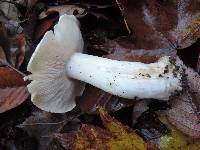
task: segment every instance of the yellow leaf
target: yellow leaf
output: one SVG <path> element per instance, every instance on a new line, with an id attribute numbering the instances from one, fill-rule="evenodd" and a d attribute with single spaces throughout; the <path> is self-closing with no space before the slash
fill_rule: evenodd
<path id="1" fill-rule="evenodd" d="M 129 150 L 133 149 L 138 150 L 143 150 L 147 149 L 147 145 L 143 140 L 143 139 L 136 134 L 132 129 L 127 126 L 124 126 L 119 122 L 110 116 L 104 111 L 102 107 L 99 108 L 99 109 L 101 120 L 102 118 L 103 123 L 107 130 L 111 132 L 114 136 L 115 134 L 115 138 L 111 138 L 107 143 L 110 150 L 121 150 L 125 149 Z"/>
<path id="2" fill-rule="evenodd" d="M 72 133 L 57 134 L 56 137 L 62 144 L 65 148 L 65 149 L 76 150 L 146 150 L 151 146 L 154 148 L 154 145 L 147 145 L 149 144 L 145 143 L 143 139 L 135 133 L 132 129 L 127 126 L 122 125 L 122 124 L 107 114 L 103 109 L 104 108 L 100 108 L 99 110 L 102 121 L 105 127 L 105 129 L 86 124 L 82 126 L 80 130 L 78 132 Z"/>
<path id="3" fill-rule="evenodd" d="M 168 135 L 163 136 L 160 138 L 159 145 L 160 150 L 198 150 L 200 147 L 200 141 L 197 140 L 195 141 L 186 137 L 183 133 L 178 130 L 172 125 L 170 124 L 165 116 L 161 116 L 160 119 L 171 131 L 172 132 Z"/>

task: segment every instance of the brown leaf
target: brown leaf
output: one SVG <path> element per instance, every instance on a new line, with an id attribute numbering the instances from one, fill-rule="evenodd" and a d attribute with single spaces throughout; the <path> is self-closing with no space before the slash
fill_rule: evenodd
<path id="1" fill-rule="evenodd" d="M 77 17 L 82 17 L 86 15 L 86 10 L 83 8 L 77 5 L 61 5 L 59 6 L 49 6 L 47 10 L 46 11 L 41 13 L 39 17 L 40 17 L 40 19 L 44 18 L 53 13 L 58 12 L 60 16 L 64 14 L 73 15 L 75 15 Z"/>
<path id="2" fill-rule="evenodd" d="M 187 92 L 185 93 L 176 99 L 172 101 L 172 109 L 168 110 L 167 113 L 168 118 L 170 122 L 174 125 L 180 130 L 184 133 L 188 135 L 193 138 L 199 138 L 200 136 L 200 130 L 199 115 L 197 114 L 197 110 L 195 105 L 192 101 L 192 98 L 189 92 Z"/>
<path id="3" fill-rule="evenodd" d="M 5 53 L 2 47 L 0 47 L 0 65 L 2 65 L 6 62 L 7 62 Z"/>
<path id="4" fill-rule="evenodd" d="M 187 79 L 188 81 L 189 91 L 191 94 L 193 103 L 196 105 L 198 111 L 200 111 L 200 75 L 191 68 L 188 67 L 186 70 Z"/>
<path id="5" fill-rule="evenodd" d="M 16 3 L 21 5 L 29 9 L 33 7 L 37 2 L 39 0 L 19 0 L 15 1 Z"/>
<path id="6" fill-rule="evenodd" d="M 53 27 L 53 26 L 58 19 L 58 16 L 53 15 L 53 16 L 42 19 L 39 24 L 36 28 L 35 32 L 34 33 L 34 38 L 33 38 L 36 43 L 45 33 L 46 32 L 52 27 Z"/>
<path id="7" fill-rule="evenodd" d="M 197 71 L 200 75 L 200 56 L 199 54 L 197 65 Z"/>
<path id="8" fill-rule="evenodd" d="M 0 67 L 0 113 L 1 113 L 16 107 L 22 103 L 27 99 L 29 95 L 28 91 L 26 87 L 26 82 L 24 82 L 23 78 L 24 77 L 15 71 L 9 68 L 4 67 Z"/>
<path id="9" fill-rule="evenodd" d="M 80 129 L 80 124 L 81 124 L 78 118 L 76 118 L 80 115 L 80 111 L 75 109 L 72 111 L 64 114 L 58 113 L 51 113 L 39 110 L 34 112 L 22 123 L 16 126 L 19 128 L 23 129 L 30 137 L 35 139 L 37 142 L 38 143 L 37 148 L 39 150 L 43 150 L 52 149 L 53 145 L 55 145 L 55 141 L 53 139 L 53 135 L 62 131 L 62 132 L 66 132 Z"/>
<path id="10" fill-rule="evenodd" d="M 167 111 L 167 115 L 172 124 L 176 126 L 179 130 L 193 138 L 199 138 L 200 136 L 200 122 L 199 124 L 200 118 L 199 113 L 198 113 L 200 109 L 200 78 L 199 74 L 189 67 L 183 66 L 185 68 L 185 72 L 187 80 L 188 88 L 187 86 L 183 94 L 180 95 L 180 96 L 173 100 L 171 105 L 172 107 L 173 108 Z"/>
<path id="11" fill-rule="evenodd" d="M 10 41 L 8 37 L 7 31 L 4 24 L 1 23 L 0 26 L 0 36 L 1 34 L 0 39 L 0 45 L 5 54 L 7 61 L 10 61 L 8 59 L 10 56 L 10 51 L 9 53 L 10 47 Z"/>
<path id="12" fill-rule="evenodd" d="M 145 55 L 145 51 L 142 55 L 142 52 L 141 55 L 138 55 L 133 53 L 129 53 L 117 54 L 118 53 L 114 54 L 111 54 L 106 56 L 107 58 L 112 59 L 124 61 L 132 61 L 145 63 L 147 64 L 155 62 L 159 59 L 160 56 L 159 55 L 155 56 Z"/>
<path id="13" fill-rule="evenodd" d="M 39 145 L 38 149 L 47 149 L 47 148 L 50 144 L 52 142 L 52 138 L 51 136 L 52 134 L 60 132 L 62 128 L 63 128 L 67 121 L 67 120 L 63 119 L 65 118 L 65 115 L 63 114 L 54 114 L 46 112 L 42 112 L 38 111 L 39 112 L 33 112 L 31 116 L 26 119 L 23 123 L 17 126 L 27 132 L 29 136 L 36 138 L 36 139 L 39 143 Z"/>
<path id="14" fill-rule="evenodd" d="M 108 54 L 112 54 L 112 53 L 120 55 L 123 57 L 123 54 L 134 55 L 140 56 L 143 57 L 157 57 L 166 56 L 176 57 L 176 51 L 173 49 L 166 48 L 162 48 L 148 49 L 148 48 L 144 46 L 144 49 L 137 48 L 133 41 L 133 37 L 129 37 L 129 36 L 127 37 L 122 37 L 112 40 L 106 40 L 101 48 L 102 49 L 106 49 L 108 53 Z M 128 60 L 130 60 L 129 58 Z"/>
<path id="15" fill-rule="evenodd" d="M 15 64 L 17 69 L 19 69 L 19 68 L 23 62 L 24 60 L 26 49 L 26 40 L 24 35 L 23 34 L 19 34 L 17 37 L 19 48 L 19 53 L 17 57 L 16 63 Z"/>
<path id="16" fill-rule="evenodd" d="M 132 30 L 133 32 L 132 41 L 137 49 L 155 49 L 160 48 L 175 49 L 179 48 L 179 49 L 187 47 L 194 43 L 200 35 L 199 24 L 200 26 L 200 14 L 199 10 L 200 6 L 200 2 L 197 0 L 190 1 L 184 0 L 179 1 L 173 0 L 169 1 L 145 0 L 138 1 L 134 0 L 126 0 L 128 1 L 120 0 L 116 0 L 119 7 L 124 17 L 125 21 Z"/>
<path id="17" fill-rule="evenodd" d="M 55 136 L 62 144 L 65 148 L 65 149 L 78 150 L 100 149 L 105 150 L 125 150 L 123 149 L 145 150 L 147 149 L 147 145 L 143 140 L 143 139 L 136 134 L 132 129 L 127 126 L 124 126 L 119 122 L 110 116 L 101 108 L 99 109 L 101 118 L 106 129 L 104 129 L 90 125 L 83 125 L 82 127 L 79 131 L 67 134 L 68 133 L 60 134 L 56 134 Z"/>
<path id="18" fill-rule="evenodd" d="M 110 94 L 102 90 L 92 86 L 88 84 L 87 84 L 82 96 L 81 96 L 79 100 L 77 101 L 78 105 L 82 111 L 89 114 L 93 114 L 98 113 L 98 107 L 99 105 L 103 107 L 106 111 L 111 112 L 119 110 L 125 107 L 127 107 L 132 105 L 135 103 L 134 100 L 130 100 L 121 98 Z"/>

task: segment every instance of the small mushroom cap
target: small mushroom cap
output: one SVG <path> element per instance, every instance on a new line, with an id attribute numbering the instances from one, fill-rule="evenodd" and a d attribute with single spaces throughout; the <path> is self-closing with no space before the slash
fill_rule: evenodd
<path id="1" fill-rule="evenodd" d="M 32 74 L 26 77 L 25 76 L 25 80 L 32 80 L 32 82 L 28 85 L 28 89 L 31 94 L 31 99 L 34 104 L 41 109 L 47 111 L 57 113 L 61 113 L 66 112 L 72 110 L 75 106 L 75 97 L 81 95 L 83 87 L 83 84 L 78 81 L 68 78 L 66 72 L 66 66 L 69 59 L 71 55 L 75 52 L 81 52 L 83 49 L 83 45 L 84 45 L 81 33 L 79 27 L 79 23 L 75 16 L 71 15 L 63 15 L 59 18 L 59 22 L 54 27 L 54 31 L 50 31 L 46 32 L 43 38 L 37 46 L 36 49 L 31 58 L 28 65 L 27 70 L 31 72 Z"/>

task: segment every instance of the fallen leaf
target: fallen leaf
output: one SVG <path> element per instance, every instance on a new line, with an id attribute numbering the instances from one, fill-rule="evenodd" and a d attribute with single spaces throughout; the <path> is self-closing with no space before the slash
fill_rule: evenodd
<path id="1" fill-rule="evenodd" d="M 200 143 L 197 139 L 196 141 L 194 140 L 189 139 L 189 138 L 179 131 L 172 125 L 169 122 L 165 116 L 161 116 L 160 119 L 171 131 L 171 133 L 167 135 L 163 136 L 160 138 L 158 143 L 160 150 L 191 150 L 196 150 L 200 148 Z"/>
<path id="2" fill-rule="evenodd" d="M 184 69 L 187 71 L 185 71 L 187 76 L 188 85 L 189 91 L 190 92 L 192 97 L 192 101 L 196 106 L 198 111 L 200 111 L 200 75 L 191 68 L 187 67 L 189 68 Z"/>
<path id="3" fill-rule="evenodd" d="M 0 10 L 2 10 L 6 17 L 10 19 L 15 21 L 19 21 L 19 18 L 18 18 L 20 15 L 20 13 L 17 8 L 15 4 L 15 2 L 13 2 L 10 0 L 6 1 L 2 1 L 2 3 L 0 0 Z"/>
<path id="4" fill-rule="evenodd" d="M 19 69 L 19 68 L 22 64 L 24 60 L 26 49 L 26 40 L 24 34 L 19 34 L 17 37 L 18 42 L 18 46 L 19 52 L 17 56 L 16 63 L 15 64 L 17 69 Z"/>
<path id="5" fill-rule="evenodd" d="M 199 54 L 197 65 L 197 71 L 200 75 L 200 56 Z"/>
<path id="6" fill-rule="evenodd" d="M 29 9 L 30 9 L 36 4 L 38 0 L 16 0 L 15 3 L 19 4 Z"/>
<path id="7" fill-rule="evenodd" d="M 159 117 L 154 111 L 148 110 L 144 112 L 138 117 L 135 124 L 134 125 L 135 130 L 136 128 L 137 133 L 138 133 L 147 141 L 153 141 L 158 139 L 164 135 L 168 133 L 169 133 L 169 129 L 159 120 Z"/>
<path id="8" fill-rule="evenodd" d="M 0 35 L 1 33 L 0 41 L 0 45 L 2 48 L 4 52 L 6 57 L 6 61 L 4 60 L 5 63 L 9 63 L 12 66 L 16 66 L 16 68 L 20 68 L 19 67 L 22 63 L 24 59 L 26 48 L 26 41 L 25 37 L 23 33 L 19 33 L 11 30 L 13 30 L 13 28 L 11 29 L 7 26 L 6 26 L 7 24 L 0 23 Z"/>
<path id="9" fill-rule="evenodd" d="M 181 131 L 187 135 L 188 135 L 193 138 L 199 138 L 200 136 L 200 129 L 199 116 L 197 112 L 197 109 L 195 105 L 192 100 L 192 98 L 189 92 L 187 92 L 183 94 L 176 99 L 174 99 L 171 105 L 172 105 L 172 109 L 166 111 L 167 116 L 170 122 L 175 126 Z"/>
<path id="10" fill-rule="evenodd" d="M 6 111 L 16 107 L 22 103 L 27 99 L 29 95 L 28 91 L 26 87 L 26 83 L 23 79 L 23 76 L 12 69 L 4 67 L 0 67 L 0 113 L 2 113 Z"/>
<path id="11" fill-rule="evenodd" d="M 136 150 L 145 150 L 147 149 L 147 145 L 142 138 L 137 135 L 132 129 L 127 126 L 124 126 L 119 122 L 107 114 L 103 109 L 104 108 L 99 108 L 101 118 L 106 129 L 104 129 L 90 125 L 83 125 L 81 129 L 79 131 L 75 132 L 59 134 L 54 135 L 62 144 L 65 148 L 65 149 L 78 150 L 100 149 L 115 150 L 133 149 Z"/>
<path id="12" fill-rule="evenodd" d="M 4 65 L 5 63 L 6 62 L 7 62 L 5 53 L 2 47 L 0 47 L 0 65 Z"/>
<path id="13" fill-rule="evenodd" d="M 98 113 L 98 107 L 99 105 L 103 107 L 106 111 L 111 112 L 119 110 L 125 107 L 127 107 L 133 105 L 135 102 L 132 100 L 123 99 L 119 97 L 112 95 L 102 90 L 92 86 L 88 84 L 87 84 L 85 89 L 81 97 L 78 99 L 77 103 L 79 107 L 84 113 L 93 114 Z"/>
<path id="14" fill-rule="evenodd" d="M 195 42 L 199 38 L 200 34 L 199 25 L 200 27 L 200 11 L 199 13 L 200 2 L 197 0 L 190 1 L 184 0 L 178 1 L 174 0 L 170 1 L 142 0 L 141 1 L 131 0 L 126 1 L 120 0 L 116 0 L 119 7 L 125 20 L 125 21 L 133 32 L 132 41 L 137 49 L 155 49 L 159 48 L 176 49 L 181 49 L 189 46 Z"/>
<path id="15" fill-rule="evenodd" d="M 33 38 L 35 42 L 39 41 L 41 38 L 45 33 L 46 32 L 52 27 L 53 27 L 53 26 L 56 22 L 57 20 L 58 22 L 58 15 L 54 15 L 50 16 L 39 21 L 41 22 L 37 23 L 39 24 L 36 28 L 34 34 L 34 38 Z"/>
<path id="16" fill-rule="evenodd" d="M 44 18 L 51 14 L 56 12 L 59 13 L 60 16 L 64 14 L 73 15 L 75 15 L 77 17 L 82 17 L 86 15 L 87 14 L 85 9 L 77 5 L 61 5 L 57 6 L 49 6 L 46 11 L 41 13 L 39 16 L 40 19 Z"/>
<path id="17" fill-rule="evenodd" d="M 66 126 L 67 129 L 71 131 L 72 131 L 73 128 L 78 127 L 80 126 L 80 122 L 79 122 L 75 120 L 77 114 L 76 113 L 60 114 L 55 114 L 42 111 L 36 111 L 38 112 L 33 112 L 31 116 L 26 119 L 22 124 L 17 125 L 17 127 L 22 129 L 27 132 L 30 137 L 34 137 L 39 143 L 38 149 L 41 150 L 45 150 L 49 148 L 53 142 L 53 134 L 58 133 Z"/>
<path id="18" fill-rule="evenodd" d="M 0 45 L 2 49 L 5 54 L 7 62 L 8 61 L 10 60 L 8 59 L 10 56 L 11 55 L 9 49 L 10 51 L 10 40 L 8 36 L 7 31 L 4 24 L 2 23 L 0 23 L 0 36 L 1 34 L 0 39 Z M 2 55 L 4 55 L 3 53 Z"/>

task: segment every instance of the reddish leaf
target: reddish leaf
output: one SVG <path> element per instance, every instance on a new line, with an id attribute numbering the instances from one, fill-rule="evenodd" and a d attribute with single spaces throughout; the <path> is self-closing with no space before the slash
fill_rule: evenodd
<path id="1" fill-rule="evenodd" d="M 19 34 L 17 37 L 19 46 L 19 53 L 17 57 L 17 62 L 14 64 L 16 64 L 16 68 L 19 69 L 19 68 L 23 62 L 24 60 L 26 49 L 26 40 L 23 34 Z"/>
<path id="2" fill-rule="evenodd" d="M 151 63 L 152 63 L 156 61 L 157 59 L 158 61 L 159 56 L 151 56 L 143 54 L 144 55 L 137 55 L 133 53 L 125 53 L 123 54 L 112 54 L 105 56 L 108 58 L 117 60 L 126 61 L 131 61 L 135 60 L 133 61 L 137 62 L 148 63 L 146 64 Z"/>
<path id="3" fill-rule="evenodd" d="M 22 76 L 18 73 L 10 68 L 0 67 L 0 113 L 4 112 L 18 106 L 19 105 L 26 100 L 29 95 L 28 91 L 26 87 L 26 84 L 23 79 L 23 76 Z"/>
<path id="4" fill-rule="evenodd" d="M 125 20 L 133 32 L 132 42 L 137 48 L 142 49 L 149 49 L 166 48 L 170 49 L 183 48 L 188 47 L 196 41 L 200 35 L 199 27 L 200 23 L 200 11 L 199 13 L 200 2 L 197 0 L 190 1 L 184 0 L 179 1 L 173 0 L 169 1 L 145 0 L 138 1 L 134 0 L 126 0 L 128 1 L 121 0 L 117 0 L 117 3 L 123 15 Z"/>
<path id="5" fill-rule="evenodd" d="M 39 40 L 45 33 L 46 31 L 47 33 L 48 29 L 50 29 L 58 19 L 58 15 L 55 16 L 54 14 L 52 17 L 50 17 L 42 19 L 35 31 L 34 36 L 34 38 L 33 38 L 35 42 Z"/>
<path id="6" fill-rule="evenodd" d="M 83 94 L 77 102 L 81 110 L 86 113 L 93 114 L 98 112 L 98 107 L 99 105 L 103 107 L 106 111 L 110 112 L 119 110 L 125 107 L 127 107 L 132 105 L 136 102 L 133 100 L 129 100 L 118 97 L 110 94 L 104 91 L 90 85 L 86 85 L 86 87 L 83 93 Z"/>

